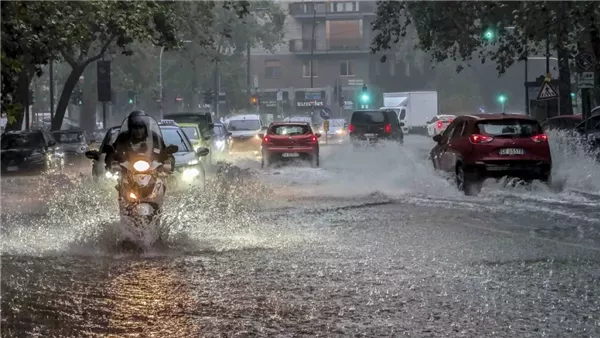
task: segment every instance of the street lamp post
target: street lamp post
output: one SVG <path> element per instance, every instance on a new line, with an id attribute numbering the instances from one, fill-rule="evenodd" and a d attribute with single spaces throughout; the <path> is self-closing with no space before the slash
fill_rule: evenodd
<path id="1" fill-rule="evenodd" d="M 165 48 L 166 47 L 162 46 L 160 51 L 159 58 L 159 87 L 160 93 L 159 91 L 160 107 L 160 117 L 162 120 L 163 116 L 163 88 L 162 67 L 162 61 L 163 53 Z M 193 41 L 189 40 L 184 40 L 183 43 L 190 43 Z"/>
<path id="2" fill-rule="evenodd" d="M 251 90 L 251 47 L 250 38 L 249 36 L 247 43 L 246 57 L 247 57 L 246 63 L 247 77 L 247 86 L 248 94 L 250 94 Z M 259 7 L 261 8 L 256 8 L 249 11 L 252 13 L 266 10 L 266 8 Z"/>

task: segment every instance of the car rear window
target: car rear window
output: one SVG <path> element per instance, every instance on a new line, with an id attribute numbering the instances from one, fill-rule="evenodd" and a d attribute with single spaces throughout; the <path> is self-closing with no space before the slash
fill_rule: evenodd
<path id="1" fill-rule="evenodd" d="M 353 112 L 351 123 L 354 124 L 377 124 L 386 122 L 386 116 L 385 112 L 381 111 L 373 111 L 371 112 Z"/>
<path id="2" fill-rule="evenodd" d="M 271 133 L 277 135 L 287 135 L 291 136 L 296 135 L 302 135 L 310 133 L 311 130 L 310 130 L 309 126 L 305 125 L 281 125 L 277 126 L 273 126 L 271 129 Z"/>
<path id="3" fill-rule="evenodd" d="M 494 120 L 482 121 L 477 124 L 480 133 L 497 137 L 525 137 L 539 134 L 543 132 L 541 127 L 537 121 L 518 119 L 504 119 L 500 120 Z"/>

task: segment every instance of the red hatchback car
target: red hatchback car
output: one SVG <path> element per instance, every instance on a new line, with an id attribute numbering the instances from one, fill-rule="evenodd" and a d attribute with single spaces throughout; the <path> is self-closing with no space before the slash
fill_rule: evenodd
<path id="1" fill-rule="evenodd" d="M 482 114 L 461 116 L 455 119 L 448 127 L 444 133 L 433 137 L 437 144 L 430 153 L 434 168 L 455 174 L 457 188 L 467 194 L 477 194 L 481 187 L 481 183 L 487 178 L 500 178 L 505 176 L 516 177 L 526 180 L 537 179 L 547 183 L 551 175 L 552 160 L 547 136 L 538 122 L 526 115 L 502 114 Z"/>
<path id="2" fill-rule="evenodd" d="M 262 139 L 261 154 L 262 152 L 261 167 L 266 167 L 271 163 L 278 161 L 285 160 L 301 159 L 310 161 L 313 166 L 319 166 L 319 145 L 318 138 L 322 135 L 319 133 L 314 133 L 309 123 L 297 122 L 273 122 L 268 128 L 266 134 L 258 134 Z"/>

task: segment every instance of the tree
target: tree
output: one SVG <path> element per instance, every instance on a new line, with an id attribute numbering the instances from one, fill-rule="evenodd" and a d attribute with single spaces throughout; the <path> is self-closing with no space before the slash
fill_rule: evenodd
<path id="1" fill-rule="evenodd" d="M 179 42 L 176 36 L 176 26 L 171 2 L 147 1 L 142 2 L 132 1 L 101 1 L 67 2 L 57 1 L 46 15 L 48 20 L 61 22 L 60 26 L 51 33 L 67 42 L 60 48 L 60 52 L 65 61 L 71 66 L 72 70 L 65 83 L 58 102 L 55 116 L 52 122 L 52 130 L 60 129 L 72 91 L 75 87 L 80 76 L 89 64 L 100 59 L 110 46 L 114 44 L 122 53 L 131 54 L 127 48 L 133 41 L 148 41 L 156 45 L 177 46 Z"/>
<path id="2" fill-rule="evenodd" d="M 383 1 L 378 3 L 377 18 L 372 27 L 377 31 L 372 48 L 373 52 L 386 50 L 398 43 L 406 36 L 408 27 L 416 28 L 419 39 L 418 47 L 430 54 L 434 63 L 450 59 L 460 62 L 457 71 L 461 71 L 465 63 L 476 57 L 483 63 L 490 60 L 496 63 L 500 75 L 517 61 L 525 59 L 529 55 L 544 54 L 546 41 L 558 52 L 561 85 L 559 89 L 561 97 L 570 97 L 570 61 L 578 49 L 578 44 L 590 42 L 597 28 L 597 18 L 600 13 L 600 7 L 591 2 L 407 2 Z M 572 111 L 571 100 L 561 100 L 561 111 L 568 114 Z M 600 49 L 596 46 L 596 54 L 600 53 Z"/>

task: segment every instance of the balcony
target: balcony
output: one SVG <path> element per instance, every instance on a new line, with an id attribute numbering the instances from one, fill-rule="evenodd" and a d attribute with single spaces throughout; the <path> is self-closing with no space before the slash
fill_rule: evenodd
<path id="1" fill-rule="evenodd" d="M 357 3 L 356 1 L 350 1 L 349 2 L 333 3 L 329 2 L 325 3 L 313 2 L 295 2 L 289 4 L 289 14 L 297 19 L 313 19 L 314 16 L 317 19 L 335 19 L 339 20 L 350 19 L 359 19 L 365 16 L 376 16 L 376 6 L 375 2 L 358 2 L 358 7 L 355 7 Z"/>
<path id="2" fill-rule="evenodd" d="M 350 39 L 322 39 L 314 41 L 314 53 L 332 53 L 365 52 L 369 52 L 370 50 L 363 38 L 352 38 Z M 293 39 L 289 41 L 289 51 L 293 53 L 311 53 L 311 39 Z"/>

